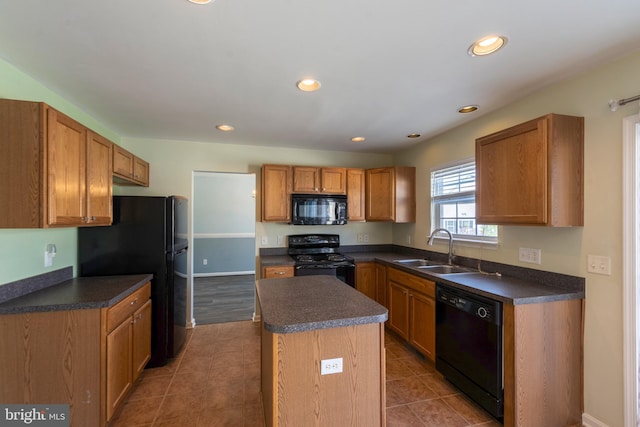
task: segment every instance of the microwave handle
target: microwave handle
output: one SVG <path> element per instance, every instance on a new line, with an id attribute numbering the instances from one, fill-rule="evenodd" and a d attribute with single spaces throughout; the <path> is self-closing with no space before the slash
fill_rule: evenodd
<path id="1" fill-rule="evenodd" d="M 340 219 L 341 218 L 340 213 L 341 211 L 345 213 L 346 214 L 346 203 L 336 203 L 335 212 L 335 217 L 336 219 Z M 346 215 L 345 216 L 346 219 Z"/>

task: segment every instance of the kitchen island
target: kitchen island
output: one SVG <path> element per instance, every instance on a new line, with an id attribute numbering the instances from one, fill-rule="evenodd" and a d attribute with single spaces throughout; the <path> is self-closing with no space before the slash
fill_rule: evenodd
<path id="1" fill-rule="evenodd" d="M 261 388 L 267 426 L 321 426 L 325 427 L 350 425 L 367 426 L 385 426 L 385 387 L 384 324 L 388 315 L 387 309 L 332 276 L 301 276 L 281 279 L 262 279 L 256 283 L 258 299 L 262 313 L 261 360 L 262 369 Z"/>

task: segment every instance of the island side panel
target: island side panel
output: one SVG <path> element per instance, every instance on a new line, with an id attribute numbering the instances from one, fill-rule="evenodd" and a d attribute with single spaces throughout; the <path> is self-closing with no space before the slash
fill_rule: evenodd
<path id="1" fill-rule="evenodd" d="M 272 355 L 274 359 L 271 364 L 272 373 L 270 379 L 263 377 L 263 393 L 271 388 L 269 381 L 273 381 L 274 398 L 264 397 L 267 426 L 290 427 L 298 426 L 339 427 L 348 425 L 359 426 L 385 426 L 385 405 L 383 364 L 384 360 L 383 323 L 368 324 L 287 334 L 272 334 L 274 350 L 263 347 L 263 364 Z M 332 359 L 343 358 L 343 373 L 321 375 L 321 360 Z"/>
<path id="2" fill-rule="evenodd" d="M 505 407 L 504 426 L 509 427 L 520 427 L 544 425 L 581 426 L 583 369 L 583 300 L 567 300 L 546 303 L 504 306 L 505 362 Z"/>

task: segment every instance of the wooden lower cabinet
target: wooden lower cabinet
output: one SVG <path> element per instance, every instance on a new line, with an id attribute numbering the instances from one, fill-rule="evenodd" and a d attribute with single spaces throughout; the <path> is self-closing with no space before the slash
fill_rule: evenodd
<path id="1" fill-rule="evenodd" d="M 377 301 L 376 274 L 376 264 L 372 262 L 360 262 L 356 264 L 356 289 L 370 298 Z"/>
<path id="2" fill-rule="evenodd" d="M 435 299 L 414 291 L 410 291 L 409 300 L 409 343 L 415 347 L 419 351 L 433 361 L 435 360 Z"/>
<path id="3" fill-rule="evenodd" d="M 150 282 L 113 307 L 105 308 L 69 310 L 0 315 L 0 342 L 15 344 L 0 346 L 0 402 L 7 404 L 37 404 L 70 403 L 70 427 L 105 426 L 129 391 L 133 383 L 150 358 L 151 332 L 151 319 Z"/>
<path id="4" fill-rule="evenodd" d="M 101 309 L 88 309 L 0 315 L 0 361 L 0 401 L 4 404 L 33 404 L 70 403 L 70 426 L 102 426 L 101 417 L 102 406 L 101 377 Z"/>
<path id="5" fill-rule="evenodd" d="M 392 268 L 387 268 L 388 290 L 388 302 L 389 316 L 388 327 L 406 340 L 420 352 L 431 360 L 435 362 L 435 282 Z"/>
<path id="6" fill-rule="evenodd" d="M 387 326 L 405 340 L 408 340 L 409 332 L 409 292 L 407 288 L 394 282 L 389 282 L 388 289 L 388 310 L 389 310 Z"/>
<path id="7" fill-rule="evenodd" d="M 386 267 L 382 264 L 374 262 L 360 262 L 356 264 L 356 289 L 358 290 L 385 307 L 387 307 L 387 288 Z"/>
<path id="8" fill-rule="evenodd" d="M 504 426 L 509 427 L 552 426 L 581 426 L 583 407 L 583 324 L 584 300 L 577 299 L 543 303 L 516 305 L 504 304 Z"/>
<path id="9" fill-rule="evenodd" d="M 294 277 L 294 266 L 290 265 L 282 265 L 280 266 L 272 266 L 264 267 L 263 270 L 262 278 L 277 278 Z"/>
<path id="10" fill-rule="evenodd" d="M 106 419 L 110 420 L 123 401 L 150 358 L 150 352 L 151 302 L 148 297 L 144 298 L 144 289 L 113 307 L 108 311 L 126 309 L 128 313 L 124 320 L 108 333 L 106 340 Z"/>
<path id="11" fill-rule="evenodd" d="M 376 274 L 376 301 L 383 306 L 388 308 L 388 301 L 387 276 L 387 268 L 385 265 L 378 263 L 375 264 Z"/>

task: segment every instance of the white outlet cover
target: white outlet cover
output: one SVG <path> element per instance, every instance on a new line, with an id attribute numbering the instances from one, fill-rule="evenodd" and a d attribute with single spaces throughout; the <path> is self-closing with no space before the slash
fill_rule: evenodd
<path id="1" fill-rule="evenodd" d="M 343 372 L 343 358 L 335 358 L 329 359 L 321 360 L 321 375 L 335 374 Z"/>

